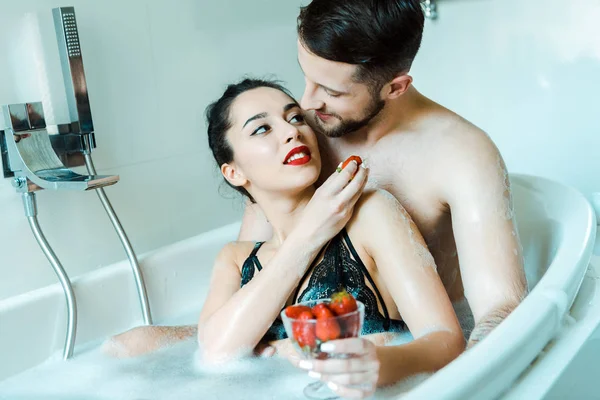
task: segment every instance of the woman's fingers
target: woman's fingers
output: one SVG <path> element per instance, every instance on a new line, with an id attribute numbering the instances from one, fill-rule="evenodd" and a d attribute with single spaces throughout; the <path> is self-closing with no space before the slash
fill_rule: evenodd
<path id="1" fill-rule="evenodd" d="M 333 357 L 341 357 L 345 354 L 346 358 L 331 358 L 324 360 L 299 360 L 297 366 L 309 371 L 309 376 L 325 381 L 336 394 L 349 399 L 362 399 L 370 396 L 375 392 L 380 370 L 380 363 L 377 357 L 375 344 L 362 338 L 349 338 L 326 342 L 321 345 L 321 350 L 328 353 Z"/>
<path id="2" fill-rule="evenodd" d="M 353 180 L 353 177 L 359 168 L 356 161 L 352 161 L 340 172 L 335 172 L 321 185 L 320 189 L 324 191 L 329 194 L 335 195 L 339 193 L 348 186 L 350 181 Z"/>
<path id="3" fill-rule="evenodd" d="M 358 171 L 352 180 L 340 193 L 340 201 L 346 203 L 349 207 L 353 207 L 358 200 L 362 194 L 368 180 L 368 169 L 361 165 L 358 169 Z"/>

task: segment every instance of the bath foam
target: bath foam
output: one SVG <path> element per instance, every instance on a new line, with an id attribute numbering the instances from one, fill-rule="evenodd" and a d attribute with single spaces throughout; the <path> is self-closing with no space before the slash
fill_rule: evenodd
<path id="1" fill-rule="evenodd" d="M 412 221 L 411 226 L 409 231 L 409 235 L 410 241 L 413 246 L 415 252 L 421 260 L 424 268 L 431 267 L 435 271 L 437 271 L 437 267 L 434 259 L 429 250 L 420 242 L 422 241 L 415 240 L 415 235 L 413 226 L 416 227 Z"/>
<path id="2" fill-rule="evenodd" d="M 279 357 L 261 358 L 244 358 L 219 364 L 204 362 L 196 340 L 187 340 L 139 357 L 127 359 L 116 359 L 102 354 L 101 345 L 103 341 L 76 346 L 74 358 L 66 362 L 61 360 L 60 351 L 43 364 L 8 379 L 0 382 L 0 400 L 146 400 L 221 400 L 237 399 L 252 400 L 276 399 L 305 400 L 302 390 L 309 383 L 314 382 L 304 371 L 292 366 L 290 362 Z M 401 381 L 395 385 L 378 390 L 373 400 L 395 398 L 415 387 L 430 375 L 424 374 Z M 196 320 L 198 312 L 170 320 L 165 325 L 186 325 Z M 399 345 L 413 340 L 409 331 L 397 335 L 386 345 Z"/>
<path id="3" fill-rule="evenodd" d="M 499 155 L 497 158 L 497 165 L 498 173 L 501 175 L 503 184 L 502 192 L 503 203 L 500 211 L 501 215 L 503 215 L 505 219 L 510 220 L 514 218 L 514 205 L 512 193 L 510 186 L 510 181 L 508 172 L 506 168 L 505 164 Z"/>
<path id="4" fill-rule="evenodd" d="M 404 224 L 409 224 L 409 238 L 410 242 L 413 247 L 415 252 L 422 262 L 423 268 L 430 267 L 437 271 L 436 264 L 434 259 L 431 253 L 423 243 L 422 239 L 417 239 L 415 232 L 418 228 L 406 210 L 396 198 L 389 192 L 385 190 L 379 190 L 379 193 L 383 195 L 395 211 L 395 216 Z"/>
<path id="5" fill-rule="evenodd" d="M 102 341 L 77 346 L 74 358 L 66 362 L 62 361 L 60 351 L 44 363 L 0 383 L 0 400 L 76 400 L 123 400 L 140 399 L 149 400 L 246 399 L 251 400 L 276 399 L 305 400 L 302 391 L 306 384 L 315 381 L 302 370 L 295 368 L 285 359 L 279 357 L 263 358 L 244 358 L 219 364 L 204 362 L 201 349 L 195 340 L 186 340 L 146 355 L 129 359 L 117 359 L 104 355 L 101 350 Z M 373 399 L 383 399 L 396 398 L 424 381 L 431 374 L 421 374 L 402 381 L 395 385 L 378 390 Z M 472 325 L 472 317 L 467 301 L 463 300 L 454 305 L 465 336 L 471 332 L 464 329 Z M 388 346 L 404 344 L 413 340 L 411 333 L 406 331 L 385 340 Z M 166 325 L 187 325 L 196 320 L 198 312 L 171 319 Z"/>
<path id="6" fill-rule="evenodd" d="M 55 361 L 46 363 L 0 383 L 0 400 L 38 399 L 52 399 L 73 400 L 77 399 L 104 400 L 159 399 L 163 400 L 230 399 L 262 400 L 267 399 L 304 399 L 302 389 L 313 380 L 305 372 L 292 366 L 287 360 L 276 357 L 268 358 L 246 358 L 218 365 L 202 363 L 201 352 L 195 343 L 185 342 L 136 359 L 118 360 L 105 357 L 97 349 L 85 354 L 79 354 L 69 362 Z M 376 395 L 375 399 L 390 398 L 408 390 L 422 381 L 408 380 L 388 388 Z"/>

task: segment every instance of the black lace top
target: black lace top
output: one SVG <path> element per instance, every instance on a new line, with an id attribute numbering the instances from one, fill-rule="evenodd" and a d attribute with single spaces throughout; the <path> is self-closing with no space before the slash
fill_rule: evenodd
<path id="1" fill-rule="evenodd" d="M 344 229 L 324 247 L 325 253 L 322 260 L 317 264 L 312 264 L 301 280 L 294 294 L 294 303 L 327 298 L 340 289 L 344 289 L 365 305 L 365 316 L 362 334 L 380 333 L 385 331 L 394 332 L 404 331 L 407 327 L 403 321 L 391 319 L 382 297 L 366 268 L 355 250 L 345 229 Z M 242 269 L 241 288 L 253 278 L 256 270 L 260 271 L 262 267 L 257 256 L 258 251 L 264 242 L 257 242 L 250 256 L 245 260 Z M 262 339 L 267 341 L 288 338 L 280 317 L 277 318 Z M 299 295 L 300 288 L 311 272 L 312 274 L 305 290 Z M 368 280 L 375 293 L 366 284 L 365 279 Z M 378 303 L 382 306 L 383 316 L 379 310 Z"/>

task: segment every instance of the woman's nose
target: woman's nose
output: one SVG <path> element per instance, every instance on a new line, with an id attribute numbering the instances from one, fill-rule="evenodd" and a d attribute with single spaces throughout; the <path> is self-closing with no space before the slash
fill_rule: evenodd
<path id="1" fill-rule="evenodd" d="M 299 130 L 295 125 L 289 124 L 286 133 L 285 139 L 285 143 L 288 143 L 295 139 L 300 139 L 302 135 L 301 134 Z"/>

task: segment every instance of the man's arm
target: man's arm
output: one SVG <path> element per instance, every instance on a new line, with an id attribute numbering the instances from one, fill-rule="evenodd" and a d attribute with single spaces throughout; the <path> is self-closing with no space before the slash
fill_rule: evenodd
<path id="1" fill-rule="evenodd" d="M 247 201 L 238 238 L 238 241 L 267 241 L 273 236 L 272 227 L 258 204 Z"/>
<path id="2" fill-rule="evenodd" d="M 447 170 L 451 175 L 445 176 L 445 196 L 451 211 L 453 228 L 463 281 L 465 295 L 473 312 L 475 325 L 467 346 L 472 346 L 488 334 L 514 310 L 526 295 L 527 290 L 521 246 L 514 219 L 512 196 L 507 171 L 503 160 L 498 150 L 489 137 L 474 127 L 472 131 L 459 134 L 460 139 L 452 143 L 446 153 L 453 164 Z"/>

